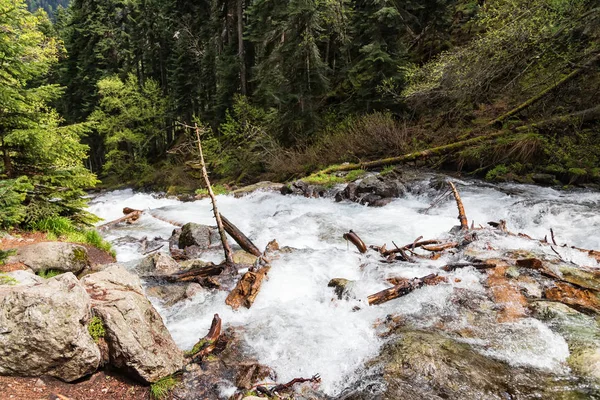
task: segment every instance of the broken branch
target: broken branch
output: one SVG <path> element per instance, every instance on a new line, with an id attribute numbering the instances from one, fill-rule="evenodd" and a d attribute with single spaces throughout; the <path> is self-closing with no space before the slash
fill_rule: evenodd
<path id="1" fill-rule="evenodd" d="M 193 361 L 200 359 L 211 353 L 215 349 L 217 340 L 219 339 L 221 332 L 221 328 L 222 322 L 218 314 L 214 314 L 210 329 L 206 336 L 197 342 L 192 348 L 190 356 Z"/>
<path id="2" fill-rule="evenodd" d="M 404 296 L 425 285 L 435 285 L 446 279 L 440 279 L 437 274 L 430 274 L 420 278 L 416 278 L 400 282 L 400 283 L 391 288 L 386 289 L 372 295 L 368 296 L 368 301 L 369 305 L 376 305 L 381 304 L 396 298 Z"/>
<path id="3" fill-rule="evenodd" d="M 349 241 L 356 246 L 360 253 L 366 253 L 367 249 L 366 245 L 365 244 L 356 233 L 351 230 L 349 232 L 344 234 L 343 237 L 344 239 Z"/>
<path id="4" fill-rule="evenodd" d="M 453 182 L 449 182 L 451 189 L 456 201 L 459 214 L 458 218 L 460 222 L 461 228 L 463 230 L 467 230 L 469 229 L 468 222 L 463 204 L 459 194 Z"/>

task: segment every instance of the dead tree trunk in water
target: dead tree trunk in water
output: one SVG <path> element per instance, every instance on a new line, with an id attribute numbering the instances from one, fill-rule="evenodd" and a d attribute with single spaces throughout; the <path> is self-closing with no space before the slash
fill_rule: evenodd
<path id="1" fill-rule="evenodd" d="M 214 216 L 216 220 L 221 240 L 224 250 L 226 263 L 229 265 L 234 265 L 232 251 L 227 241 L 227 239 L 221 218 L 220 214 L 217 208 L 216 199 L 209 180 L 207 171 L 203 155 L 200 136 L 200 129 L 196 123 L 194 126 L 196 135 L 203 177 L 213 206 L 213 210 Z"/>
<path id="2" fill-rule="evenodd" d="M 455 186 L 452 182 L 448 182 L 451 188 L 456 201 L 459 214 L 458 218 L 459 218 L 462 230 L 467 230 L 469 229 L 468 222 L 463 204 L 459 194 Z"/>
<path id="3" fill-rule="evenodd" d="M 260 251 L 249 238 L 242 233 L 239 229 L 228 220 L 225 216 L 221 215 L 221 219 L 223 223 L 225 231 L 247 252 L 256 256 L 259 257 L 263 254 Z"/>
<path id="4" fill-rule="evenodd" d="M 441 277 L 436 274 L 431 274 L 421 278 L 408 279 L 399 283 L 393 287 L 368 296 L 368 301 L 369 305 L 377 305 L 408 294 L 417 289 L 425 285 L 434 285 L 447 280 L 443 277 Z"/>

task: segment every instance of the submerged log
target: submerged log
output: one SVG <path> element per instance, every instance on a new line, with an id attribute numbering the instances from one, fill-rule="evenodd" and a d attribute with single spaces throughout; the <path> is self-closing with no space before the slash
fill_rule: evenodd
<path id="1" fill-rule="evenodd" d="M 400 249 L 404 251 L 409 250 L 413 251 L 414 249 L 429 245 L 438 244 L 442 242 L 439 240 L 425 240 L 423 241 L 419 241 L 408 244 L 399 248 L 392 249 L 388 250 L 383 249 L 382 254 L 382 255 L 387 257 L 388 256 L 392 254 L 399 253 L 400 253 Z"/>
<path id="2" fill-rule="evenodd" d="M 368 301 L 369 305 L 376 305 L 381 304 L 396 298 L 404 296 L 425 285 L 436 285 L 445 279 L 435 274 L 429 274 L 429 275 L 419 278 L 410 279 L 405 281 L 401 281 L 393 287 L 384 290 L 369 296 L 368 297 Z"/>
<path id="3" fill-rule="evenodd" d="M 349 241 L 356 246 L 360 253 L 366 253 L 367 249 L 367 247 L 360 237 L 354 232 L 351 229 L 348 233 L 344 233 L 343 236 L 344 239 Z"/>
<path id="4" fill-rule="evenodd" d="M 454 263 L 445 265 L 442 269 L 447 272 L 450 272 L 461 268 L 472 267 L 478 270 L 482 270 L 495 268 L 497 264 L 490 262 L 465 262 L 463 263 Z"/>
<path id="5" fill-rule="evenodd" d="M 225 231 L 239 244 L 242 249 L 251 254 L 257 257 L 261 257 L 262 253 L 260 251 L 249 238 L 242 233 L 239 229 L 224 216 L 221 213 L 221 219 L 223 223 Z"/>
<path id="6" fill-rule="evenodd" d="M 214 314 L 213 320 L 210 327 L 209 331 L 206 336 L 198 341 L 193 347 L 188 356 L 192 359 L 192 362 L 200 359 L 206 356 L 211 353 L 215 349 L 217 340 L 218 340 L 221 334 L 221 328 L 222 322 L 218 314 Z"/>
<path id="7" fill-rule="evenodd" d="M 117 219 L 101 225 L 96 228 L 99 230 L 103 230 L 111 228 L 120 223 L 130 224 L 138 220 L 141 216 L 143 212 L 142 210 L 135 210 L 126 208 L 122 211 L 129 210 L 133 210 L 122 217 Z"/>

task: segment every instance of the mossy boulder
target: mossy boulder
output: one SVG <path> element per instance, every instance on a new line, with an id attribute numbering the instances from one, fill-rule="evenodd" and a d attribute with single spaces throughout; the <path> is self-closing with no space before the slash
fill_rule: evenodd
<path id="1" fill-rule="evenodd" d="M 16 255 L 10 257 L 6 262 L 20 262 L 24 264 L 36 273 L 38 273 L 50 270 L 62 272 L 72 272 L 76 274 L 80 273 L 89 263 L 88 254 L 86 248 L 77 244 L 61 242 L 42 242 L 21 247 L 17 251 Z"/>

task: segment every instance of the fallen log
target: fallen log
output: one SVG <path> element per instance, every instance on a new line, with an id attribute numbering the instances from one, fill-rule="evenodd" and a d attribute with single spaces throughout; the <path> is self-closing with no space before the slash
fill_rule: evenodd
<path id="1" fill-rule="evenodd" d="M 459 242 L 447 242 L 449 243 L 444 243 L 436 245 L 425 245 L 421 246 L 422 249 L 427 251 L 438 252 L 443 251 L 450 248 L 455 248 L 459 246 Z"/>
<path id="2" fill-rule="evenodd" d="M 249 238 L 242 233 L 239 229 L 224 216 L 221 213 L 221 219 L 223 223 L 225 231 L 235 240 L 238 245 L 247 252 L 257 257 L 261 257 L 262 253 L 260 251 Z"/>
<path id="3" fill-rule="evenodd" d="M 425 285 L 435 285 L 441 282 L 440 281 L 437 274 L 430 274 L 420 278 L 416 278 L 400 282 L 400 283 L 391 288 L 386 289 L 372 295 L 368 296 L 368 301 L 369 305 L 376 305 L 381 304 L 396 298 L 404 296 Z"/>
<path id="4" fill-rule="evenodd" d="M 117 219 L 101 225 L 96 228 L 99 230 L 103 230 L 108 229 L 120 223 L 124 222 L 130 224 L 138 220 L 142 216 L 143 211 L 139 210 L 135 210 L 122 217 Z M 125 207 L 124 211 L 128 209 Z"/>
<path id="5" fill-rule="evenodd" d="M 221 328 L 222 322 L 218 314 L 214 314 L 213 320 L 210 327 L 209 331 L 205 337 L 201 339 L 193 346 L 192 350 L 188 353 L 188 357 L 190 357 L 192 362 L 199 360 L 211 353 L 215 349 L 217 340 L 219 339 L 221 332 Z"/>
<path id="6" fill-rule="evenodd" d="M 360 253 L 366 253 L 367 249 L 367 247 L 365 244 L 356 233 L 351 230 L 347 233 L 343 233 L 343 238 L 348 241 L 349 241 L 356 246 Z"/>
<path id="7" fill-rule="evenodd" d="M 168 275 L 153 276 L 157 279 L 162 279 L 168 282 L 189 282 L 194 281 L 198 282 L 204 278 L 219 275 L 224 271 L 225 267 L 223 264 L 216 265 L 214 264 L 209 264 L 209 265 L 197 268 L 192 268 L 189 270 Z"/>

